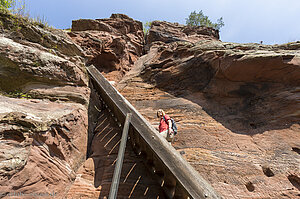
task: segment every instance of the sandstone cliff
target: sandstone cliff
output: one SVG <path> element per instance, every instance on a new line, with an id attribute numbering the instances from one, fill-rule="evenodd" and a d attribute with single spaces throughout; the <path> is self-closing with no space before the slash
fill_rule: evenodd
<path id="1" fill-rule="evenodd" d="M 142 55 L 144 38 L 142 23 L 122 14 L 114 14 L 108 19 L 95 19 L 97 20 L 86 19 L 74 20 L 72 24 L 72 30 L 69 34 L 75 42 L 81 46 L 84 50 L 85 57 L 87 58 L 87 64 L 93 64 L 101 71 L 107 74 L 106 77 L 113 81 L 119 81 L 124 74 L 130 70 L 134 62 Z"/>
<path id="2" fill-rule="evenodd" d="M 145 40 L 144 50 L 145 54 L 140 57 L 117 85 L 120 92 L 147 118 L 156 126 L 155 112 L 159 108 L 163 108 L 178 121 L 180 133 L 174 145 L 195 168 L 226 198 L 235 197 L 239 198 L 250 197 L 254 198 L 269 197 L 273 198 L 284 197 L 294 198 L 298 196 L 299 192 L 299 94 L 300 75 L 299 70 L 299 42 L 280 45 L 241 44 L 221 42 L 217 31 L 201 27 L 187 27 L 182 25 L 158 21 L 154 21 Z M 113 80 L 120 79 L 121 75 L 115 75 L 113 71 L 107 72 L 101 69 L 107 77 Z M 94 22 L 89 20 L 84 23 Z"/>
<path id="3" fill-rule="evenodd" d="M 0 18 L 1 25 L 0 50 L 0 131 L 1 140 L 0 147 L 0 186 L 1 198 L 8 194 L 12 195 L 17 194 L 25 194 L 23 198 L 34 198 L 31 194 L 38 193 L 62 198 L 75 178 L 75 172 L 84 160 L 86 155 L 88 122 L 88 108 L 90 92 L 88 85 L 88 78 L 82 58 L 83 52 L 81 48 L 72 42 L 67 34 L 59 30 L 46 29 L 39 25 L 31 23 L 25 19 L 10 15 L 1 13 Z"/>
<path id="4" fill-rule="evenodd" d="M 88 84 L 88 78 L 84 64 L 93 64 L 110 80 L 115 82 L 116 88 L 155 126 L 159 125 L 155 110 L 162 108 L 178 122 L 179 131 L 174 146 L 193 167 L 225 198 L 296 198 L 300 196 L 300 88 L 300 42 L 281 45 L 240 44 L 220 41 L 218 30 L 201 27 L 189 27 L 174 23 L 154 21 L 145 39 L 141 22 L 132 19 L 126 15 L 114 14 L 108 19 L 78 20 L 73 21 L 72 32 L 44 28 L 43 26 L 4 14 L 0 14 L 1 25 L 0 50 L 0 148 L 0 194 L 16 192 L 28 194 L 33 193 L 44 193 L 55 194 L 55 198 L 102 198 L 108 195 L 121 132 L 111 116 L 102 106 L 92 86 Z M 133 152 L 132 148 L 128 144 L 120 186 L 120 197 L 143 198 L 165 198 L 159 185 L 152 179 L 142 162 Z"/>
<path id="5" fill-rule="evenodd" d="M 178 122 L 179 134 L 174 145 L 184 156 L 214 187 L 225 198 L 298 198 L 300 193 L 300 158 L 299 154 L 300 142 L 300 89 L 300 42 L 280 45 L 238 44 L 218 41 L 218 37 L 208 38 L 207 34 L 191 39 L 184 34 L 180 26 L 163 22 L 155 22 L 152 26 L 147 37 L 148 52 L 137 61 L 131 70 L 118 85 L 119 91 L 154 125 L 159 125 L 154 113 L 161 107 Z M 158 38 L 157 35 L 166 35 Z"/>

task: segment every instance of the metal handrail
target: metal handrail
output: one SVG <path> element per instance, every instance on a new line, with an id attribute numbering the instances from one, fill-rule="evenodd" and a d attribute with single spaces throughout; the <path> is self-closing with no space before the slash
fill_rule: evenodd
<path id="1" fill-rule="evenodd" d="M 132 113 L 131 123 L 132 129 L 129 133 L 132 144 L 138 155 L 142 155 L 145 156 L 146 163 L 164 190 L 167 197 L 172 198 L 189 199 L 222 198 L 212 187 L 207 181 L 203 179 L 197 171 L 164 139 L 163 139 L 146 119 L 121 95 L 105 78 L 95 67 L 91 65 L 87 69 L 91 77 L 93 84 L 103 101 L 110 109 L 120 123 L 124 123 L 127 113 Z"/>
<path id="2" fill-rule="evenodd" d="M 129 112 L 126 116 L 126 118 L 123 130 L 120 146 L 117 158 L 117 160 L 114 172 L 111 186 L 109 195 L 109 199 L 116 199 L 117 197 L 117 192 L 118 190 L 121 173 L 122 167 L 125 151 L 128 134 L 129 127 L 132 114 L 130 113 Z"/>

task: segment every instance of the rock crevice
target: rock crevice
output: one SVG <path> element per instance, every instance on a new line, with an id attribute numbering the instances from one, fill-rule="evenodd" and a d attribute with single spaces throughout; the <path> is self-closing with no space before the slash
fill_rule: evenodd
<path id="1" fill-rule="evenodd" d="M 144 36 L 142 23 L 122 14 L 114 14 L 108 19 L 86 19 L 74 20 L 71 32 L 48 29 L 39 25 L 1 13 L 0 19 L 2 23 L 0 44 L 0 181 L 2 194 L 8 194 L 13 190 L 24 193 L 52 192 L 59 198 L 91 198 L 107 196 L 111 178 L 113 165 L 120 136 L 120 132 L 102 105 L 98 95 L 89 81 L 84 64 L 94 64 L 135 107 L 139 112 L 155 126 L 159 125 L 155 114 L 157 109 L 162 108 L 177 121 L 179 130 L 174 146 L 187 161 L 225 198 L 284 198 L 295 198 L 299 196 L 300 102 L 300 65 L 299 42 L 278 45 L 242 44 L 219 41 L 219 31 L 203 27 L 190 27 L 174 23 L 154 21 L 147 35 Z M 126 175 L 122 176 L 121 195 L 125 197 L 165 197 L 130 149 L 125 164 Z M 132 192 L 135 183 L 138 188 Z"/>
<path id="2" fill-rule="evenodd" d="M 149 31 L 147 47 L 147 53 L 136 62 L 132 68 L 117 85 L 118 90 L 133 104 L 138 111 L 154 125 L 159 125 L 154 113 L 157 109 L 162 108 L 177 121 L 179 130 L 177 140 L 174 145 L 197 171 L 225 198 L 262 198 L 295 198 L 299 196 L 297 176 L 299 176 L 299 159 L 297 151 L 299 141 L 300 123 L 299 111 L 300 105 L 299 100 L 300 70 L 299 65 L 300 55 L 297 47 L 299 42 L 279 45 L 239 44 L 219 41 L 217 37 L 197 36 L 197 39 L 184 34 L 178 25 L 164 22 L 155 22 Z"/>
<path id="3" fill-rule="evenodd" d="M 68 188 L 75 179 L 75 173 L 85 159 L 87 148 L 88 114 L 88 108 L 90 92 L 87 73 L 84 66 L 82 48 L 75 44 L 64 31 L 45 28 L 33 23 L 26 19 L 8 14 L 0 13 L 0 20 L 3 25 L 0 30 L 1 34 L 0 41 L 0 141 L 1 154 L 0 161 L 0 180 L 1 198 L 6 198 L 15 193 L 22 193 L 31 198 L 29 194 L 54 194 L 59 198 L 63 198 Z"/>

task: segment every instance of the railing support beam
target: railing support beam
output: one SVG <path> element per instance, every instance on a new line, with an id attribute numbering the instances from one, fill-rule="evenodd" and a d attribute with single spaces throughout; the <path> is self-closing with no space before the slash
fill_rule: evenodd
<path id="1" fill-rule="evenodd" d="M 213 199 L 218 199 L 222 198 L 204 178 L 176 151 L 173 147 L 169 145 L 167 141 L 161 137 L 151 124 L 116 90 L 94 66 L 89 66 L 87 69 L 91 77 L 96 90 L 106 104 L 114 114 L 120 123 L 123 123 L 126 119 L 127 113 L 132 113 L 131 126 L 131 140 L 138 154 L 146 155 L 145 161 L 149 158 L 153 172 L 158 178 L 160 184 L 164 181 L 166 184 L 166 194 L 174 189 L 172 186 L 175 186 L 175 193 L 170 195 L 170 199 L 174 194 L 174 198 L 191 199 L 204 199 L 208 198 Z M 166 179 L 166 183 L 164 179 L 166 175 L 171 176 Z"/>
<path id="2" fill-rule="evenodd" d="M 124 125 L 121 141 L 117 158 L 117 160 L 114 172 L 111 186 L 109 195 L 109 199 L 116 199 L 117 197 L 118 188 L 119 184 L 122 167 L 125 151 L 127 140 L 129 127 L 131 119 L 132 114 L 131 113 L 127 113 Z"/>

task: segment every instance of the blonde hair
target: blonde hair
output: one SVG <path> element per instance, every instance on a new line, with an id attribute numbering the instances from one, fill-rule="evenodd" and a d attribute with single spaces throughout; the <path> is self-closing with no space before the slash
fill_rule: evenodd
<path id="1" fill-rule="evenodd" d="M 160 114 L 161 112 L 164 117 L 165 113 L 162 109 L 161 109 L 160 108 L 157 112 L 157 116 L 159 119 L 160 116 Z"/>

